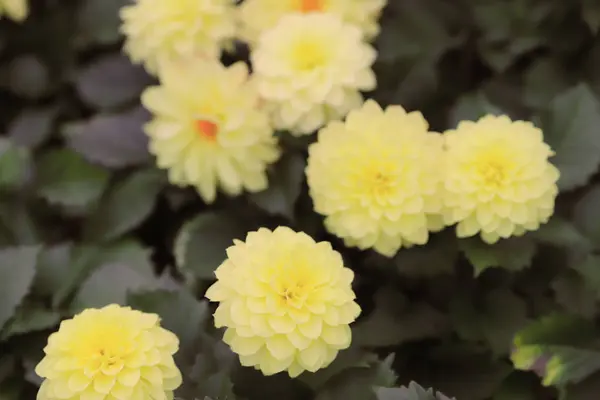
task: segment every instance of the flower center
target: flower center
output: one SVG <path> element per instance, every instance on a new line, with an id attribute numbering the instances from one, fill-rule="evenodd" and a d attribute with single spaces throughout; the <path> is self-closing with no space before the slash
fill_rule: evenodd
<path id="1" fill-rule="evenodd" d="M 296 308 L 300 308 L 304 303 L 306 299 L 307 295 L 306 291 L 301 283 L 295 283 L 297 284 L 287 286 L 282 289 L 279 294 L 283 302 L 288 306 Z"/>
<path id="2" fill-rule="evenodd" d="M 197 132 L 203 137 L 212 141 L 215 141 L 218 133 L 218 128 L 217 124 L 209 120 L 205 119 L 199 119 L 195 121 L 195 127 Z"/>
<path id="3" fill-rule="evenodd" d="M 324 0 L 298 0 L 298 8 L 301 12 L 306 13 L 318 11 L 322 11 L 324 8 Z"/>
<path id="4" fill-rule="evenodd" d="M 291 49 L 292 52 L 291 57 L 293 66 L 300 71 L 309 71 L 322 66 L 327 63 L 329 55 L 325 48 L 325 46 L 317 40 L 305 37 L 297 43 Z"/>
<path id="5" fill-rule="evenodd" d="M 505 170 L 504 166 L 497 162 L 491 161 L 479 166 L 478 170 L 486 185 L 496 187 L 500 186 L 504 182 L 505 176 Z"/>
<path id="6" fill-rule="evenodd" d="M 380 196 L 384 196 L 390 194 L 394 186 L 394 182 L 392 177 L 388 174 L 380 172 L 376 172 L 371 178 L 369 183 L 370 189 L 373 195 Z"/>

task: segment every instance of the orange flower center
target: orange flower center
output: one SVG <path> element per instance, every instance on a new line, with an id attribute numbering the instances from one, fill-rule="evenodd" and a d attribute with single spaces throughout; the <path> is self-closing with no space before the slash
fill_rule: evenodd
<path id="1" fill-rule="evenodd" d="M 299 7 L 300 11 L 305 13 L 317 11 L 322 11 L 324 7 L 324 0 L 299 0 Z"/>
<path id="2" fill-rule="evenodd" d="M 211 140 L 215 140 L 218 133 L 218 125 L 211 121 L 207 120 L 200 119 L 195 121 L 196 128 L 199 134 L 204 137 Z"/>

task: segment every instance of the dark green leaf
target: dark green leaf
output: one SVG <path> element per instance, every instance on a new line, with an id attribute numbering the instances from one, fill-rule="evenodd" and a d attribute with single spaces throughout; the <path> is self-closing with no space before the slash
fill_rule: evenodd
<path id="1" fill-rule="evenodd" d="M 557 277 L 552 283 L 552 289 L 554 289 L 556 301 L 568 312 L 590 318 L 596 313 L 596 302 L 597 296 L 596 291 L 592 290 L 587 282 L 581 276 L 572 270 L 567 270 Z"/>
<path id="2" fill-rule="evenodd" d="M 481 92 L 476 92 L 462 96 L 455 105 L 451 112 L 449 124 L 449 127 L 454 128 L 458 126 L 459 122 L 466 120 L 471 121 L 476 121 L 482 117 L 489 114 L 495 115 L 499 115 L 503 114 L 503 111 L 495 105 L 490 102 L 486 95 Z"/>
<path id="3" fill-rule="evenodd" d="M 600 207 L 597 206 L 600 204 L 600 185 L 593 185 L 589 190 L 577 203 L 574 210 L 574 222 L 577 227 L 583 233 L 591 240 L 596 248 L 600 248 Z"/>
<path id="4" fill-rule="evenodd" d="M 410 382 L 409 387 L 391 388 L 377 388 L 376 392 L 377 396 L 377 400 L 451 400 L 449 397 L 439 392 L 435 392 L 434 389 L 425 389 L 415 382 Z"/>
<path id="5" fill-rule="evenodd" d="M 14 314 L 18 305 L 21 303 L 30 290 L 35 274 L 37 261 L 40 249 L 38 246 L 28 246 L 26 247 L 18 247 L 8 248 L 0 250 L 0 329 Z"/>
<path id="6" fill-rule="evenodd" d="M 165 181 L 164 175 L 161 171 L 153 169 L 145 169 L 134 172 L 111 188 L 102 199 L 98 208 L 91 216 L 86 227 L 86 238 L 97 241 L 108 241 L 119 237 L 140 225 L 153 212 L 158 194 L 163 188 Z"/>
<path id="7" fill-rule="evenodd" d="M 115 43 L 122 37 L 119 30 L 121 23 L 119 15 L 119 10 L 125 5 L 130 3 L 130 0 L 84 0 L 81 4 L 78 14 L 78 19 L 77 23 L 79 32 L 79 45 L 84 46 L 91 44 L 97 44 L 106 45 Z"/>
<path id="8" fill-rule="evenodd" d="M 0 336 L 0 339 L 6 339 L 11 336 L 21 334 L 48 329 L 58 324 L 61 315 L 54 311 L 48 310 L 38 305 L 24 305 L 18 309 L 14 317 L 7 325 Z"/>
<path id="9" fill-rule="evenodd" d="M 149 251 L 131 242 L 131 248 L 120 249 L 127 253 L 122 253 L 117 260 L 104 260 L 99 268 L 95 269 L 89 277 L 81 286 L 73 302 L 71 310 L 77 312 L 87 308 L 100 307 L 114 303 L 123 305 L 127 303 L 127 294 L 134 291 L 155 289 L 159 288 L 159 282 L 153 271 L 153 267 L 150 261 Z"/>
<path id="10" fill-rule="evenodd" d="M 557 154 L 550 160 L 560 169 L 561 175 L 558 185 L 561 190 L 570 190 L 585 184 L 596 171 L 600 162 L 600 137 L 597 133 L 597 128 L 600 124 L 600 104 L 591 89 L 585 84 L 579 84 L 557 96 L 551 103 L 549 112 L 542 114 L 540 118 L 546 141 Z"/>
<path id="11" fill-rule="evenodd" d="M 17 146 L 10 140 L 5 138 L 0 137 L 0 188 L 15 188 L 20 186 L 25 183 L 31 172 L 31 159 L 29 151 L 26 148 Z"/>
<path id="12" fill-rule="evenodd" d="M 70 274 L 71 255 L 74 246 L 70 243 L 64 243 L 42 249 L 38 260 L 37 271 L 33 286 L 36 294 L 44 296 L 54 296 L 60 289 L 63 285 L 65 278 Z"/>
<path id="13" fill-rule="evenodd" d="M 400 274 L 405 276 L 426 278 L 444 274 L 449 274 L 453 273 L 456 261 L 459 254 L 455 238 L 448 235 L 441 234 L 440 239 L 432 237 L 426 245 L 403 250 L 397 253 L 394 260 Z"/>
<path id="14" fill-rule="evenodd" d="M 496 357 L 504 356 L 509 352 L 514 334 L 527 323 L 527 312 L 526 303 L 519 297 L 507 289 L 496 289 L 486 294 L 481 303 L 477 304 L 471 299 L 459 296 L 452 302 L 451 313 L 457 333 L 465 340 L 482 340 L 486 342 Z"/>
<path id="15" fill-rule="evenodd" d="M 38 194 L 50 203 L 82 211 L 86 211 L 89 206 L 97 202 L 107 186 L 109 179 L 109 174 L 105 169 L 91 164 L 78 154 L 68 149 L 62 148 L 45 153 L 40 159 L 37 167 L 38 171 L 37 181 L 38 185 Z"/>
<path id="16" fill-rule="evenodd" d="M 193 350 L 196 340 L 198 340 L 199 334 L 203 329 L 203 324 L 210 316 L 206 302 L 200 302 L 195 298 L 186 290 L 169 291 L 163 290 L 158 290 L 154 291 L 141 291 L 131 292 L 128 296 L 127 304 L 140 311 L 159 314 L 162 320 L 161 325 L 176 334 L 180 341 L 180 353 L 185 353 Z"/>
<path id="17" fill-rule="evenodd" d="M 269 187 L 264 191 L 250 195 L 250 200 L 264 210 L 271 214 L 286 216 L 289 220 L 294 220 L 294 209 L 296 202 L 301 190 L 304 179 L 304 170 L 306 166 L 306 161 L 300 154 L 292 153 L 286 156 L 274 166 L 274 171 L 270 179 Z"/>
<path id="18" fill-rule="evenodd" d="M 412 340 L 441 337 L 450 330 L 448 317 L 428 304 L 424 303 L 416 303 L 406 307 L 400 305 L 405 302 L 400 293 L 380 289 L 377 294 L 375 310 L 369 315 L 356 324 L 353 329 L 353 342 L 361 346 L 374 347 L 386 347 L 396 345 Z"/>
<path id="19" fill-rule="evenodd" d="M 248 230 L 245 224 L 223 212 L 204 212 L 185 223 L 179 232 L 175 244 L 174 251 L 177 261 L 177 265 L 182 269 L 202 279 L 214 279 L 214 270 L 226 259 L 226 249 L 233 245 L 233 239 L 244 240 Z"/>
<path id="20" fill-rule="evenodd" d="M 473 266 L 475 270 L 475 275 L 478 276 L 485 270 L 492 267 L 501 267 L 509 270 L 516 271 L 529 267 L 536 251 L 536 243 L 528 237 L 517 237 L 501 240 L 494 245 L 490 245 L 477 238 L 464 239 L 459 241 L 459 246 Z"/>

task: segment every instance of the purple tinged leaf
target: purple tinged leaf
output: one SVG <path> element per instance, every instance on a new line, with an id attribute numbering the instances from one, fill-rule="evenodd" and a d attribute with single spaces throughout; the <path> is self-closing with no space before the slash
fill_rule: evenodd
<path id="1" fill-rule="evenodd" d="M 83 101 L 94 108 L 107 109 L 118 107 L 137 98 L 147 86 L 154 80 L 144 71 L 142 67 L 133 65 L 126 56 L 119 54 L 113 54 L 103 58 L 83 69 L 76 78 L 76 88 Z"/>
<path id="2" fill-rule="evenodd" d="M 150 154 L 148 150 L 148 139 L 143 130 L 143 126 L 149 119 L 149 114 L 143 107 L 139 106 L 126 112 L 118 114 L 101 114 L 85 122 L 72 123 L 64 127 L 63 132 L 67 140 L 68 146 L 79 153 L 91 162 L 110 168 L 120 168 L 144 164 L 150 160 Z"/>

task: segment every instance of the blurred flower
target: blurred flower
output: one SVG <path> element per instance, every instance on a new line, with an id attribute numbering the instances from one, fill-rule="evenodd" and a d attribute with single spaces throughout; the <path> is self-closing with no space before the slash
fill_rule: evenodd
<path id="1" fill-rule="evenodd" d="M 251 44 L 255 44 L 262 33 L 276 25 L 280 18 L 291 13 L 327 12 L 338 15 L 346 22 L 354 25 L 360 29 L 367 40 L 376 36 L 379 32 L 378 19 L 382 10 L 387 0 L 267 0 L 245 0 L 239 8 L 242 25 L 242 38 Z"/>
<path id="2" fill-rule="evenodd" d="M 142 95 L 142 104 L 154 114 L 154 119 L 144 127 L 150 139 L 149 150 L 156 155 L 158 166 L 169 170 L 169 180 L 179 186 L 194 185 L 207 203 L 214 202 L 218 186 L 229 195 L 238 195 L 245 189 L 252 192 L 264 190 L 268 184 L 266 169 L 268 165 L 278 159 L 280 152 L 266 113 L 258 108 L 258 96 L 252 81 L 248 81 L 248 69 L 242 61 L 227 68 L 217 61 L 211 62 L 203 60 L 181 59 L 180 62 L 165 62 L 159 73 L 161 85 L 148 88 Z"/>
<path id="3" fill-rule="evenodd" d="M 279 227 L 273 231 L 263 228 L 248 234 L 245 242 L 236 240 L 234 245 L 227 249 L 228 258 L 216 271 L 217 282 L 207 290 L 206 297 L 220 303 L 214 315 L 216 327 L 227 327 L 223 340 L 239 355 L 242 365 L 255 367 L 268 376 L 284 370 L 293 378 L 306 370 L 314 372 L 329 365 L 335 358 L 339 350 L 347 348 L 351 341 L 351 331 L 349 325 L 360 314 L 360 308 L 354 301 L 355 295 L 352 289 L 353 272 L 343 266 L 341 256 L 326 242 L 317 243 L 305 233 L 298 233 L 286 227 Z"/>
<path id="4" fill-rule="evenodd" d="M 192 55 L 201 55 L 210 58 L 216 58 L 220 56 L 222 48 L 230 42 L 235 34 L 236 29 L 234 0 L 137 0 L 135 4 L 121 8 L 120 14 L 123 21 L 122 30 L 126 36 L 124 49 L 134 63 L 144 63 L 149 73 L 156 74 L 159 61 L 163 58 L 186 57 Z"/>
<path id="5" fill-rule="evenodd" d="M 309 147 L 308 165 L 306 171 L 310 192 L 316 212 L 326 216 L 325 225 L 330 232 L 344 239 L 346 245 L 363 249 L 372 248 L 385 256 L 393 256 L 399 248 L 427 242 L 429 231 L 442 229 L 440 190 L 441 186 L 440 165 L 443 141 L 441 135 L 428 132 L 428 125 L 420 112 L 407 113 L 401 106 L 391 106 L 384 110 L 373 100 L 368 100 L 361 109 L 350 112 L 345 123 L 336 120 L 319 131 L 318 141 Z"/>
<path id="6" fill-rule="evenodd" d="M 0 16 L 5 15 L 17 22 L 21 22 L 25 20 L 29 13 L 28 0 L 0 0 Z"/>
<path id="7" fill-rule="evenodd" d="M 547 160 L 554 152 L 543 141 L 542 131 L 529 122 L 519 121 L 512 121 L 506 116 L 487 115 L 476 122 L 464 121 L 459 124 L 456 130 L 450 130 L 445 135 L 446 151 L 444 208 L 444 218 L 449 225 L 458 222 L 456 230 L 459 237 L 470 237 L 480 232 L 483 240 L 489 243 L 494 243 L 501 238 L 507 238 L 513 235 L 522 235 L 525 231 L 538 229 L 541 223 L 547 222 L 554 210 L 554 203 L 558 190 L 556 184 L 560 172 Z"/>
<path id="8" fill-rule="evenodd" d="M 180 386 L 182 379 L 180 372 L 174 362 L 172 355 L 178 350 L 179 342 L 175 335 L 159 326 L 159 317 L 154 314 L 149 314 L 112 304 L 100 309 L 87 309 L 73 318 L 62 322 L 59 331 L 50 335 L 47 346 L 44 348 L 45 356 L 35 370 L 40 377 L 45 378 L 37 396 L 38 400 L 122 399 L 137 400 L 155 399 L 160 400 L 173 399 L 173 390 Z"/>
<path id="9" fill-rule="evenodd" d="M 363 100 L 359 90 L 370 90 L 376 87 L 376 78 L 370 67 L 375 60 L 376 51 L 361 39 L 361 34 L 358 28 L 343 23 L 338 16 L 331 14 L 310 13 L 310 14 L 291 14 L 282 18 L 276 26 L 262 35 L 257 47 L 251 55 L 260 94 L 265 100 L 277 129 L 288 130 L 297 135 L 311 133 L 330 120 L 342 118 L 352 109 L 360 106 Z"/>

